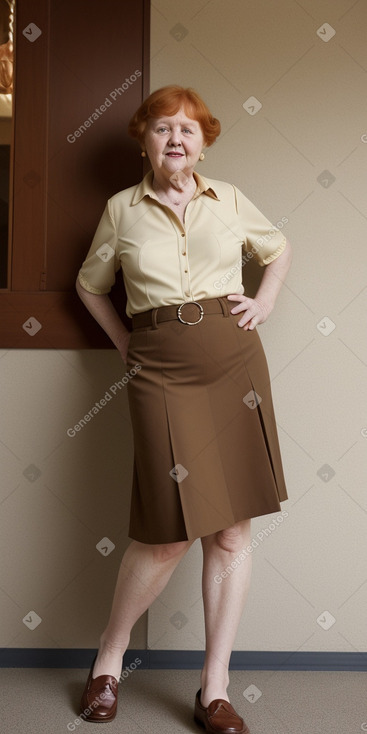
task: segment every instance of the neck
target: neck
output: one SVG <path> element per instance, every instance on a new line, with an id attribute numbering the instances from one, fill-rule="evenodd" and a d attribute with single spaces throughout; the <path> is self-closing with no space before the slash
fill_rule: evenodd
<path id="1" fill-rule="evenodd" d="M 192 172 L 177 171 L 172 173 L 169 178 L 159 173 L 154 172 L 152 183 L 152 187 L 157 194 L 163 194 L 167 196 L 183 196 L 196 189 L 196 182 Z"/>

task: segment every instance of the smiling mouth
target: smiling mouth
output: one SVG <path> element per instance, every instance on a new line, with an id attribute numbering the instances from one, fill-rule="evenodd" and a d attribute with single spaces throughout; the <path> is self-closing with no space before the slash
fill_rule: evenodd
<path id="1" fill-rule="evenodd" d="M 172 157 L 183 157 L 183 154 L 178 152 L 170 152 L 166 154 L 167 156 Z"/>

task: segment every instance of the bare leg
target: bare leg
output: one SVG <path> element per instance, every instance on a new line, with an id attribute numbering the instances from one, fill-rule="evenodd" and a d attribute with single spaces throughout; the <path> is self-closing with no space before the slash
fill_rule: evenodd
<path id="1" fill-rule="evenodd" d="M 206 639 L 206 656 L 201 678 L 201 704 L 206 707 L 216 698 L 229 700 L 226 691 L 229 681 L 228 671 L 230 656 L 247 595 L 251 574 L 251 555 L 247 556 L 234 568 L 218 583 L 220 575 L 250 542 L 250 534 L 251 520 L 245 520 L 228 529 L 201 539 L 203 550 L 203 593 Z"/>
<path id="2" fill-rule="evenodd" d="M 144 544 L 137 541 L 132 541 L 125 553 L 122 560 L 117 580 L 111 612 L 108 624 L 101 636 L 99 651 L 93 670 L 93 678 L 103 675 L 111 675 L 117 678 L 120 676 L 123 656 L 129 644 L 131 629 L 140 616 L 144 613 L 163 590 L 177 565 L 191 545 L 192 541 L 179 542 L 170 544 L 154 545 Z"/>

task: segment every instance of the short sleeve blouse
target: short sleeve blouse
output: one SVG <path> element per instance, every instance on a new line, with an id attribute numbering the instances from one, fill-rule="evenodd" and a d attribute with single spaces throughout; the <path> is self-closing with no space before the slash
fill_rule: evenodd
<path id="1" fill-rule="evenodd" d="M 193 198 L 186 207 L 184 225 L 169 207 L 161 203 L 152 187 L 153 172 L 151 170 L 139 184 L 119 192 L 108 200 L 86 258 L 78 274 L 79 283 L 89 292 L 97 294 L 108 293 L 115 281 L 115 273 L 122 268 L 127 297 L 126 311 L 128 316 L 164 305 L 177 305 L 190 300 L 198 300 L 233 294 L 243 294 L 242 266 L 254 257 L 261 266 L 268 264 L 282 253 L 286 245 L 286 239 L 279 226 L 275 227 L 234 185 L 225 182 L 207 179 L 194 172 L 197 188 Z"/>

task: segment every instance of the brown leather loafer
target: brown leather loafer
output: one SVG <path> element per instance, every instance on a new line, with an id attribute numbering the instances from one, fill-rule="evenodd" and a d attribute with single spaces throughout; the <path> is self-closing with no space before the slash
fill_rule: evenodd
<path id="1" fill-rule="evenodd" d="M 202 706 L 200 700 L 201 688 L 196 695 L 195 704 L 194 717 L 195 721 L 206 729 L 206 731 L 212 734 L 250 734 L 249 730 L 243 719 L 239 716 L 229 702 L 223 699 L 216 699 L 211 702 L 207 708 Z"/>
<path id="2" fill-rule="evenodd" d="M 102 675 L 93 679 L 92 676 L 94 665 L 97 655 L 93 661 L 82 697 L 80 717 L 87 721 L 96 722 L 107 722 L 111 721 L 115 718 L 117 710 L 117 692 L 118 682 L 115 677 L 108 675 Z"/>

